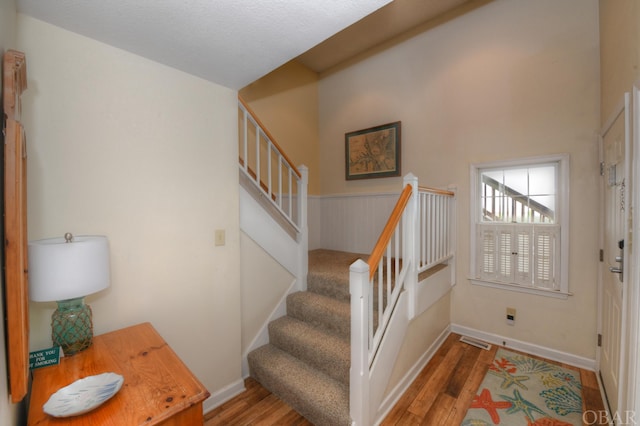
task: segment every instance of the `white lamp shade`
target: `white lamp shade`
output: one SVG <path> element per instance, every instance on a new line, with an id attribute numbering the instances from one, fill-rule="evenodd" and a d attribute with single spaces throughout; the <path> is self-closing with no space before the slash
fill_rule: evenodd
<path id="1" fill-rule="evenodd" d="M 39 302 L 66 300 L 85 296 L 107 288 L 110 283 L 108 239 L 103 236 L 74 236 L 72 242 L 68 242 L 62 237 L 32 241 L 28 243 L 29 277 L 29 291 L 31 300 Z"/>

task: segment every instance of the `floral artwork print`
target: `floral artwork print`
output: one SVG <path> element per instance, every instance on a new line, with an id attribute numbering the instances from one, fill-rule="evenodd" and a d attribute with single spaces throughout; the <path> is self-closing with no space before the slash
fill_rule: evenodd
<path id="1" fill-rule="evenodd" d="M 351 153 L 349 160 L 350 171 L 354 174 L 368 172 L 381 172 L 394 170 L 395 166 L 395 160 L 394 129 L 387 129 L 353 138 L 350 142 Z"/>
<path id="2" fill-rule="evenodd" d="M 397 122 L 345 134 L 346 152 L 346 180 L 379 177 L 400 176 L 400 122 Z"/>

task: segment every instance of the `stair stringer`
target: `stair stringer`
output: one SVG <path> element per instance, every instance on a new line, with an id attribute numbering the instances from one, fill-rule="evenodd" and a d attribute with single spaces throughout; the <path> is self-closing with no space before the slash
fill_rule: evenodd
<path id="1" fill-rule="evenodd" d="M 280 225 L 254 198 L 243 186 L 240 186 L 239 196 L 240 212 L 240 228 L 266 252 L 295 277 L 297 281 L 301 281 L 300 272 L 300 254 L 301 250 L 300 243 L 285 230 Z M 301 290 L 306 289 L 306 275 L 304 278 L 304 285 L 298 282 L 298 286 Z M 304 251 L 305 255 L 307 251 L 305 247 Z"/>
<path id="2" fill-rule="evenodd" d="M 407 291 L 403 291 L 400 295 L 384 336 L 370 370 L 369 387 L 369 418 L 374 420 L 372 424 L 379 424 L 388 411 L 385 402 L 392 395 L 385 395 L 398 356 L 411 321 L 409 308 L 410 298 Z M 418 283 L 416 302 L 416 317 L 426 311 L 450 291 L 453 284 L 452 266 L 449 264 L 444 268 L 424 279 Z M 407 389 L 403 388 L 401 393 Z"/>
<path id="3" fill-rule="evenodd" d="M 403 291 L 399 296 L 397 302 L 383 338 L 380 344 L 379 348 L 369 372 L 369 419 L 377 419 L 378 412 L 383 400 L 385 391 L 388 385 L 396 360 L 405 337 L 409 322 L 409 300 L 407 291 Z"/>
<path id="4" fill-rule="evenodd" d="M 242 371 L 243 377 L 249 377 L 249 369 L 246 355 L 253 350 L 269 342 L 268 329 L 269 323 L 281 317 L 286 315 L 286 298 L 290 293 L 306 290 L 306 284 L 308 264 L 308 238 L 304 231 L 295 238 L 291 235 L 290 230 L 284 229 L 281 225 L 264 206 L 262 203 L 258 202 L 244 186 L 240 185 L 239 195 L 240 213 L 240 228 L 259 246 L 295 278 L 294 279 L 258 332 L 243 354 L 242 359 Z"/>

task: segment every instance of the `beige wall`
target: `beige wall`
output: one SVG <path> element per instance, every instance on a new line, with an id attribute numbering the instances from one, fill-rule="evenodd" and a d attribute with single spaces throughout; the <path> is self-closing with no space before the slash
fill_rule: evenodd
<path id="1" fill-rule="evenodd" d="M 458 187 L 458 282 L 451 297 L 451 321 L 457 324 L 590 358 L 595 359 L 597 254 L 597 154 L 596 133 L 599 127 L 599 56 L 597 2 L 593 0 L 515 2 L 496 0 L 469 13 L 399 43 L 321 77 L 319 86 L 321 194 L 364 192 L 376 190 L 399 190 L 402 178 L 344 181 L 343 133 L 398 120 L 402 121 L 402 173 L 415 173 L 423 184 L 440 187 L 455 183 Z M 474 286 L 469 283 L 469 167 L 471 163 L 567 152 L 571 157 L 571 181 L 570 252 L 569 269 L 571 298 L 560 300 Z M 505 307 L 517 308 L 516 326 L 506 326 Z"/>
<path id="2" fill-rule="evenodd" d="M 601 119 L 602 125 L 609 118 L 617 104 L 621 101 L 623 94 L 630 91 L 632 87 L 640 78 L 640 3 L 636 0 L 600 0 L 599 5 L 600 41 L 601 93 Z"/>
<path id="3" fill-rule="evenodd" d="M 293 61 L 286 64 L 259 80 L 242 89 L 239 93 L 255 112 L 291 160 L 297 166 L 304 164 L 309 168 L 309 183 L 308 188 L 309 194 L 319 194 L 320 178 L 318 152 L 318 101 L 317 74 L 299 63 Z"/>
<path id="4" fill-rule="evenodd" d="M 251 267 L 245 267 L 241 269 L 242 307 L 242 354 L 246 351 L 261 330 L 262 326 L 266 323 L 273 311 L 294 281 L 294 277 L 262 249 L 259 245 L 243 232 L 241 232 L 241 265 L 251 265 Z"/>
<path id="5" fill-rule="evenodd" d="M 30 239 L 59 236 L 66 232 L 108 235 L 111 251 L 111 288 L 87 298 L 93 309 L 95 330 L 98 334 L 149 320 L 212 393 L 241 379 L 241 359 L 238 182 L 237 159 L 236 92 L 23 15 L 18 15 L 18 44 L 28 57 L 29 88 L 24 97 L 24 121 L 29 132 L 29 221 Z M 50 346 L 50 317 L 55 303 L 31 303 L 31 349 Z M 214 247 L 215 229 L 226 229 L 226 246 Z"/>
<path id="6" fill-rule="evenodd" d="M 7 372 L 5 338 L 5 330 L 4 325 L 0 327 L 0 424 L 5 425 L 14 425 L 18 423 L 19 415 L 18 411 L 19 405 L 11 404 L 7 378 Z M 16 24 L 17 18 L 15 0 L 0 0 L 0 60 L 7 49 L 16 49 Z M 0 296 L 4 299 L 2 292 L 4 288 L 2 282 L 3 274 L 0 274 Z M 0 318 L 4 318 L 3 306 L 0 303 Z M 0 142 L 4 139 L 0 134 Z M 0 100 L 2 91 L 0 88 Z M 0 227 L 4 226 L 0 223 Z"/>

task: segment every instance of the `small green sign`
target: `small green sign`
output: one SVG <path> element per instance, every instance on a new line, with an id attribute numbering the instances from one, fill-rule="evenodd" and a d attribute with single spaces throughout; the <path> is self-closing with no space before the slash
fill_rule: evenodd
<path id="1" fill-rule="evenodd" d="M 30 369 L 33 369 L 53 365 L 58 365 L 60 358 L 60 347 L 56 346 L 51 348 L 30 352 L 29 359 Z"/>

